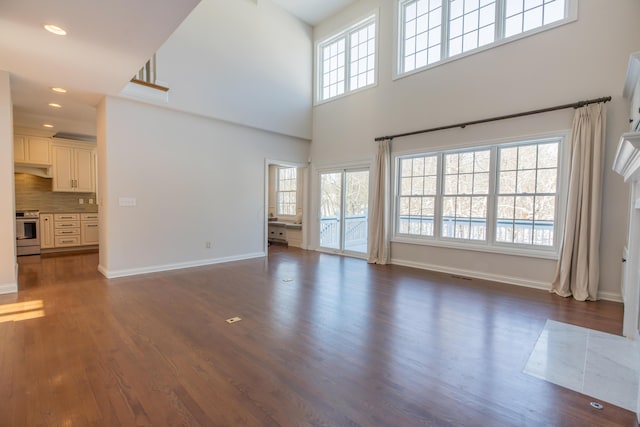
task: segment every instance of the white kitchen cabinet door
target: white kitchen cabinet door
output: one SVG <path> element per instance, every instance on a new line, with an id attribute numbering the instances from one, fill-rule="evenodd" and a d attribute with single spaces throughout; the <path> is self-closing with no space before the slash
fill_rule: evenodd
<path id="1" fill-rule="evenodd" d="M 53 153 L 53 191 L 64 192 L 78 192 L 91 193 L 95 192 L 96 151 L 94 148 L 76 147 L 70 144 L 59 145 L 54 144 L 52 149 Z"/>
<path id="2" fill-rule="evenodd" d="M 48 166 L 52 164 L 51 153 L 51 143 L 50 138 L 24 135 L 14 135 L 14 162 L 19 164 Z"/>
<path id="3" fill-rule="evenodd" d="M 63 247 L 67 247 L 80 246 L 80 237 L 79 235 L 75 235 L 67 236 L 61 235 L 63 236 L 55 236 L 55 246 L 56 248 Z"/>
<path id="4" fill-rule="evenodd" d="M 54 214 L 40 214 L 40 244 L 42 249 L 52 248 L 55 246 L 54 235 Z"/>
<path id="5" fill-rule="evenodd" d="M 99 226 L 97 221 L 82 221 L 81 226 L 81 245 L 97 245 L 99 242 Z"/>
<path id="6" fill-rule="evenodd" d="M 24 163 L 26 159 L 26 150 L 25 152 L 26 145 L 25 140 L 26 142 L 26 137 L 21 135 L 14 135 L 14 163 Z"/>
<path id="7" fill-rule="evenodd" d="M 50 138 L 36 137 L 29 136 L 26 139 L 25 153 L 26 157 L 25 162 L 29 164 L 40 165 L 51 165 L 51 161 Z"/>
<path id="8" fill-rule="evenodd" d="M 74 181 L 74 149 L 66 146 L 58 146 L 54 145 L 52 148 L 53 156 L 53 191 L 64 192 L 75 192 Z"/>
<path id="9" fill-rule="evenodd" d="M 76 178 L 75 187 L 75 191 L 80 192 L 95 192 L 95 150 L 76 148 L 75 151 L 75 180 Z"/>

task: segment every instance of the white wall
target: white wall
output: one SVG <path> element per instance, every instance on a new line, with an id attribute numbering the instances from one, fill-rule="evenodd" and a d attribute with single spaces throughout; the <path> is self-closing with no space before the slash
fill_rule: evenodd
<path id="1" fill-rule="evenodd" d="M 311 137 L 312 34 L 310 27 L 282 10 L 269 0 L 252 1 L 242 0 L 203 0 L 157 52 L 158 78 L 169 87 L 169 107 L 176 109 L 283 134 L 307 139 Z"/>
<path id="2" fill-rule="evenodd" d="M 107 97 L 98 108 L 98 146 L 100 161 L 99 179 L 101 206 L 100 270 L 109 277 L 204 264 L 264 255 L 265 223 L 265 158 L 278 159 L 294 163 L 306 162 L 310 147 L 307 141 L 123 99 Z M 137 198 L 137 207 L 118 206 L 120 197 Z M 212 243 L 212 249 L 205 248 L 206 240 Z"/>
<path id="3" fill-rule="evenodd" d="M 604 297 L 616 299 L 620 297 L 620 257 L 624 243 L 628 189 L 619 177 L 610 170 L 619 135 L 628 128 L 628 105 L 621 95 L 629 54 L 640 49 L 640 29 L 637 25 L 640 3 L 633 0 L 617 0 L 614 5 L 596 0 L 580 0 L 579 21 L 393 81 L 393 0 L 362 0 L 314 29 L 314 39 L 318 41 L 379 8 L 379 29 L 378 86 L 316 107 L 313 112 L 312 162 L 315 167 L 342 162 L 370 160 L 374 157 L 374 137 L 540 108 L 603 96 L 614 96 L 609 105 L 601 248 L 601 292 Z M 470 272 L 477 276 L 534 286 L 546 286 L 553 276 L 556 261 L 393 243 L 392 256 L 395 262 L 450 271 Z M 425 149 L 571 128 L 572 110 L 548 114 L 395 140 L 391 150 L 395 153 L 416 149 Z M 317 230 L 312 230 L 313 244 L 317 246 Z"/>
<path id="4" fill-rule="evenodd" d="M 0 200 L 4 201 L 0 205 L 0 293 L 17 292 L 16 259 L 15 201 L 14 193 L 13 134 L 12 103 L 10 85 L 10 76 L 8 72 L 0 70 Z"/>

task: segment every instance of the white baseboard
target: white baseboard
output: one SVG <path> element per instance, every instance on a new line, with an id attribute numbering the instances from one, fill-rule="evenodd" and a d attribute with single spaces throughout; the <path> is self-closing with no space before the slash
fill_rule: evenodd
<path id="1" fill-rule="evenodd" d="M 0 285 L 0 294 L 4 294 L 15 293 L 19 290 L 18 289 L 17 283 L 8 283 L 10 284 L 6 284 Z"/>
<path id="2" fill-rule="evenodd" d="M 185 262 L 129 269 L 115 270 L 109 270 L 100 264 L 98 267 L 98 271 L 109 279 L 114 278 L 131 276 L 143 274 L 182 269 L 203 266 L 223 263 L 251 259 L 258 258 L 267 256 L 264 252 L 257 252 L 255 253 L 245 254 L 241 255 L 219 258 Z"/>
<path id="3" fill-rule="evenodd" d="M 549 285 L 547 282 L 524 279 L 516 277 L 480 272 L 471 270 L 461 269 L 430 264 L 396 259 L 391 259 L 392 264 L 427 270 L 454 275 L 479 279 L 497 282 L 531 288 L 545 290 L 549 290 Z"/>
<path id="4" fill-rule="evenodd" d="M 550 288 L 549 282 L 530 280 L 516 277 L 481 272 L 470 270 L 460 269 L 430 264 L 396 259 L 392 259 L 391 264 L 404 266 L 443 273 L 460 276 L 485 280 L 548 291 Z M 599 299 L 617 302 L 622 302 L 622 296 L 618 293 L 604 291 L 597 294 Z"/>
<path id="5" fill-rule="evenodd" d="M 15 267 L 15 276 L 14 276 L 16 281 L 15 283 L 9 282 L 11 283 L 1 284 L 0 287 L 0 294 L 18 293 L 18 285 L 17 281 L 19 268 L 19 266 L 16 262 L 14 269 Z"/>
<path id="6" fill-rule="evenodd" d="M 604 291 L 599 291 L 598 294 L 598 299 L 610 301 L 614 302 L 618 302 L 622 303 L 623 302 L 622 295 L 619 293 L 610 292 Z"/>

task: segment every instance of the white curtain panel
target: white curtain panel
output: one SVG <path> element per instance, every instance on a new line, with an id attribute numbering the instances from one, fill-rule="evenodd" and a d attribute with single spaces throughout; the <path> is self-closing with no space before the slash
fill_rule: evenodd
<path id="1" fill-rule="evenodd" d="M 390 144 L 391 140 L 383 140 L 378 143 L 375 172 L 373 183 L 374 185 L 372 197 L 372 210 L 370 218 L 370 223 L 368 245 L 368 263 L 387 264 L 390 260 L 390 254 L 388 228 L 388 217 L 390 201 L 389 197 L 390 183 Z"/>
<path id="2" fill-rule="evenodd" d="M 570 153 L 571 163 L 569 188 L 566 212 L 564 235 L 555 278 L 550 291 L 565 297 L 572 296 L 578 301 L 597 300 L 599 280 L 599 254 L 603 168 L 604 164 L 604 140 L 606 121 L 606 106 L 602 103 L 589 105 L 576 109 L 574 117 Z"/>

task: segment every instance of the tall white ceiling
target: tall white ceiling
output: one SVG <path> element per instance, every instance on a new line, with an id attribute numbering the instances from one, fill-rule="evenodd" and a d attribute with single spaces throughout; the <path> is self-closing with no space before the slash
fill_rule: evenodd
<path id="1" fill-rule="evenodd" d="M 10 72 L 14 113 L 14 125 L 42 129 L 42 123 L 54 123 L 53 132 L 95 135 L 95 107 L 103 95 L 117 95 L 134 74 L 160 47 L 201 0 L 19 0 L 0 0 L 0 69 Z M 356 0 L 271 0 L 310 25 L 315 25 Z M 67 36 L 52 35 L 43 29 L 44 23 L 53 23 L 67 30 Z M 51 86 L 65 87 L 69 92 L 62 95 L 50 91 Z M 51 102 L 62 104 L 62 109 L 53 109 L 47 105 Z"/>
<path id="2" fill-rule="evenodd" d="M 307 23 L 314 26 L 348 6 L 357 0 L 272 0 L 298 18 Z"/>

